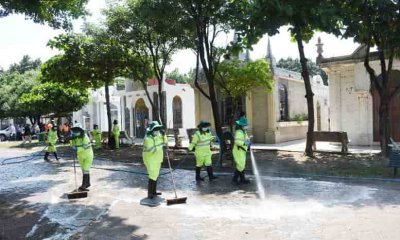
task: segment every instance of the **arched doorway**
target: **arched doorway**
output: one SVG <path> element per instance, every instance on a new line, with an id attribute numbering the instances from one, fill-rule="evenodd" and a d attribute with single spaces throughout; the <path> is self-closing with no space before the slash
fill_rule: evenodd
<path id="1" fill-rule="evenodd" d="M 390 123 L 391 131 L 391 137 L 396 141 L 400 141 L 400 123 L 399 125 L 400 119 L 400 93 L 399 93 L 393 97 L 390 103 L 390 109 L 389 116 L 391 124 Z M 379 116 L 380 98 L 378 92 L 372 88 L 373 106 L 373 141 L 380 141 L 379 126 Z M 397 70 L 393 70 L 390 75 L 391 79 L 389 81 L 390 95 L 398 87 L 400 86 L 400 71 Z"/>
<path id="2" fill-rule="evenodd" d="M 134 111 L 134 118 L 135 134 L 136 138 L 144 138 L 146 131 L 146 129 L 148 122 L 149 109 L 146 106 L 144 100 L 141 98 L 136 101 Z"/>
<path id="3" fill-rule="evenodd" d="M 179 96 L 175 96 L 173 99 L 173 128 L 176 129 L 181 128 L 183 127 L 182 118 L 182 101 L 180 97 Z"/>

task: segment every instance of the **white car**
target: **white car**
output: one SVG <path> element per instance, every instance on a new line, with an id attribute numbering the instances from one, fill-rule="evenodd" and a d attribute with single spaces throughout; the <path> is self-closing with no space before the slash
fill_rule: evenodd
<path id="1" fill-rule="evenodd" d="M 0 130 L 0 141 L 4 141 L 10 138 L 10 135 L 11 133 L 8 126 L 7 128 L 6 128 L 2 130 Z"/>

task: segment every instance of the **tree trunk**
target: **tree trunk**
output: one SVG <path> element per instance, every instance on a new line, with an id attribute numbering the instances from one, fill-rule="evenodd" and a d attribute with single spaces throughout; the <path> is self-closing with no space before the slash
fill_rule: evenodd
<path id="1" fill-rule="evenodd" d="M 32 127 L 35 123 L 35 118 L 31 116 L 29 116 L 29 120 L 30 120 Z"/>
<path id="2" fill-rule="evenodd" d="M 385 155 L 383 156 L 388 157 L 390 152 L 389 149 L 388 145 L 390 142 L 391 129 L 390 124 L 391 124 L 389 115 L 390 105 L 389 99 L 387 93 L 382 93 L 379 110 L 379 129 L 381 141 L 380 140 L 381 148 L 381 152 Z M 386 89 L 382 89 L 383 92 L 388 92 L 384 90 Z"/>
<path id="3" fill-rule="evenodd" d="M 158 114 L 155 110 L 156 109 L 155 106 L 154 102 L 151 98 L 149 91 L 148 93 L 147 82 L 145 81 L 140 80 L 140 81 L 142 84 L 145 91 L 147 97 L 150 103 L 152 109 L 152 113 L 155 114 L 156 114 L 155 119 L 159 119 Z"/>
<path id="4" fill-rule="evenodd" d="M 106 107 L 107 113 L 108 131 L 108 141 L 109 145 L 112 141 L 110 141 L 112 137 L 112 133 L 111 135 L 112 129 L 112 125 L 111 112 L 110 103 L 109 86 L 109 81 L 105 81 L 105 89 Z M 114 146 L 109 146 L 112 147 Z"/>
<path id="5" fill-rule="evenodd" d="M 158 89 L 159 107 L 159 114 L 158 112 L 160 124 L 164 125 L 164 126 L 166 130 L 169 126 L 165 125 L 168 123 L 166 123 L 164 107 L 162 88 L 163 81 L 163 77 L 161 75 L 161 79 L 162 80 L 158 79 L 159 84 L 158 85 Z"/>
<path id="6" fill-rule="evenodd" d="M 305 154 L 308 156 L 313 156 L 313 151 L 312 147 L 313 143 L 313 137 L 312 139 L 314 128 L 314 114 L 313 95 L 311 83 L 309 73 L 307 66 L 307 60 L 304 53 L 304 49 L 302 39 L 302 35 L 300 30 L 297 26 L 295 37 L 297 42 L 300 58 L 300 60 L 302 68 L 302 76 L 304 80 L 304 82 L 306 94 L 308 113 L 308 128 L 306 145 Z"/>
<path id="7" fill-rule="evenodd" d="M 222 135 L 222 127 L 219 110 L 218 105 L 218 103 L 215 91 L 214 80 L 213 78 L 212 81 L 208 81 L 210 96 L 212 109 L 213 113 L 215 128 L 218 138 L 221 139 Z"/>

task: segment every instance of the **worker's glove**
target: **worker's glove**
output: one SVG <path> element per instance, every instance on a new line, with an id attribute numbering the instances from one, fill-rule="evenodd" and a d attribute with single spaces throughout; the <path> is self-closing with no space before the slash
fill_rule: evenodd
<path id="1" fill-rule="evenodd" d="M 163 136 L 165 136 L 165 130 L 160 130 L 160 134 Z"/>
<path id="2" fill-rule="evenodd" d="M 218 136 L 216 136 L 215 141 L 217 143 L 219 143 L 220 140 Z"/>
<path id="3" fill-rule="evenodd" d="M 251 144 L 250 140 L 246 140 L 244 144 L 248 147 L 252 146 L 251 145 Z"/>
<path id="4" fill-rule="evenodd" d="M 72 146 L 72 150 L 75 151 L 78 149 L 74 146 Z"/>

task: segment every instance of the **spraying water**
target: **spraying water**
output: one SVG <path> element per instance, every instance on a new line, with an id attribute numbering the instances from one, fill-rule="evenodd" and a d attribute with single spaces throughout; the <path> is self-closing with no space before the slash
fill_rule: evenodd
<path id="1" fill-rule="evenodd" d="M 255 176 L 257 185 L 258 193 L 261 200 L 264 200 L 265 198 L 265 194 L 264 185 L 263 187 L 261 179 L 258 169 L 253 152 L 254 151 L 250 151 L 252 164 L 253 172 Z"/>

